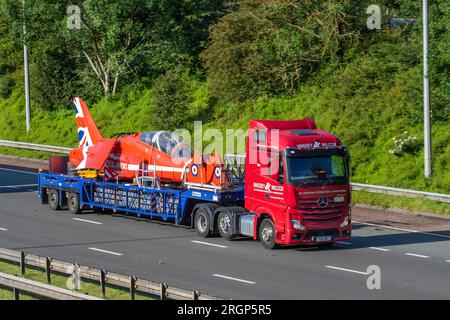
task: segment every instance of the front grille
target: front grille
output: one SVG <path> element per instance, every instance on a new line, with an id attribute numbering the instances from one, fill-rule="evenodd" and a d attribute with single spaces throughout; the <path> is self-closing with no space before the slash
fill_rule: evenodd
<path id="1" fill-rule="evenodd" d="M 322 229 L 318 230 L 312 230 L 307 232 L 306 238 L 310 238 L 318 236 L 326 236 L 339 237 L 339 230 L 337 229 Z"/>
<path id="2" fill-rule="evenodd" d="M 309 200 L 302 200 L 298 201 L 298 209 L 303 210 L 323 210 L 324 208 L 318 205 L 317 200 L 318 199 L 313 199 Z M 336 209 L 341 208 L 345 206 L 345 202 L 334 203 L 336 202 L 329 202 L 327 206 L 325 208 L 328 209 Z"/>
<path id="3" fill-rule="evenodd" d="M 341 218 L 342 215 L 341 211 L 334 211 L 330 212 L 313 212 L 315 213 L 308 212 L 304 212 L 302 215 L 304 221 L 328 221 L 335 220 Z"/>

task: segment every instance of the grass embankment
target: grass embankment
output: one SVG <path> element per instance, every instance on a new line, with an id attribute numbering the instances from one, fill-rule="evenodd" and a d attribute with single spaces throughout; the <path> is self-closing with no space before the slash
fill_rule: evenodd
<path id="1" fill-rule="evenodd" d="M 130 300 L 130 295 L 129 291 L 115 287 L 106 285 L 106 299 L 113 300 Z M 98 297 L 102 297 L 100 284 L 91 281 L 81 280 L 81 288 L 78 292 Z M 27 267 L 24 278 L 31 280 L 46 283 L 46 273 L 38 269 Z M 18 265 L 0 260 L 0 272 L 13 275 L 19 275 L 20 270 Z M 67 289 L 68 276 L 52 273 L 51 280 L 51 284 L 55 286 Z M 12 291 L 4 288 L 0 288 L 0 300 L 9 300 L 13 299 Z M 20 293 L 20 300 L 41 300 L 45 298 L 32 295 L 25 293 Z M 138 300 L 154 300 L 150 297 L 136 294 L 135 298 Z"/>
<path id="2" fill-rule="evenodd" d="M 450 204 L 448 203 L 438 202 L 421 198 L 414 198 L 370 193 L 362 191 L 352 191 L 352 200 L 353 204 L 362 204 L 376 206 L 388 209 L 400 209 L 417 213 L 430 213 L 446 215 L 450 215 Z"/>

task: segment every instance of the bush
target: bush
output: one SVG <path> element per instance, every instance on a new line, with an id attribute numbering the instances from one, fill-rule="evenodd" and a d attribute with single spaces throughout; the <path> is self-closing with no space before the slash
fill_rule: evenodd
<path id="1" fill-rule="evenodd" d="M 3 75 L 5 76 L 0 77 L 0 98 L 4 98 L 5 99 L 9 97 L 10 96 L 15 85 L 15 81 L 14 80 L 10 74 Z"/>
<path id="2" fill-rule="evenodd" d="M 168 71 L 158 79 L 154 87 L 153 106 L 151 112 L 149 121 L 152 127 L 162 130 L 174 130 L 182 127 L 188 122 L 190 105 L 193 100 L 190 95 L 190 91 L 187 72 L 181 69 L 173 69 Z"/>

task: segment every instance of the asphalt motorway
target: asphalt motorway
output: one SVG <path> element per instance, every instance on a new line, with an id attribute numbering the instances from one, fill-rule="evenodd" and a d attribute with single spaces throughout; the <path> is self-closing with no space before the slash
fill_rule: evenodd
<path id="1" fill-rule="evenodd" d="M 147 279 L 231 299 L 450 299 L 450 235 L 445 232 L 437 234 L 403 231 L 372 225 L 354 223 L 352 240 L 345 243 L 339 243 L 328 249 L 320 249 L 313 247 L 295 247 L 270 251 L 265 249 L 256 241 L 245 239 L 230 241 L 219 238 L 202 239 L 191 229 L 126 218 L 122 216 L 89 212 L 74 216 L 67 211 L 51 211 L 47 205 L 41 205 L 36 194 L 36 170 L 1 165 L 0 170 L 0 247 L 24 251 Z M 381 289 L 368 289 L 368 266 L 378 266 L 381 274 Z"/>

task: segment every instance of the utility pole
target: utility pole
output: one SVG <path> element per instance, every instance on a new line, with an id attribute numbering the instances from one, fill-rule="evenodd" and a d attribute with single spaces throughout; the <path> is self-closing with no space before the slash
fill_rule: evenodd
<path id="1" fill-rule="evenodd" d="M 24 48 L 24 66 L 25 84 L 25 88 L 26 110 L 26 129 L 28 133 L 30 131 L 31 123 L 31 118 L 30 95 L 29 72 L 28 54 L 27 39 L 26 34 L 27 36 L 26 25 L 26 5 L 25 0 L 23 0 L 23 26 Z"/>
<path id="2" fill-rule="evenodd" d="M 429 78 L 428 55 L 429 40 L 428 37 L 428 0 L 423 0 L 423 75 L 424 97 L 424 175 L 427 179 L 431 177 L 431 145 L 430 122 L 430 108 L 429 85 Z"/>

